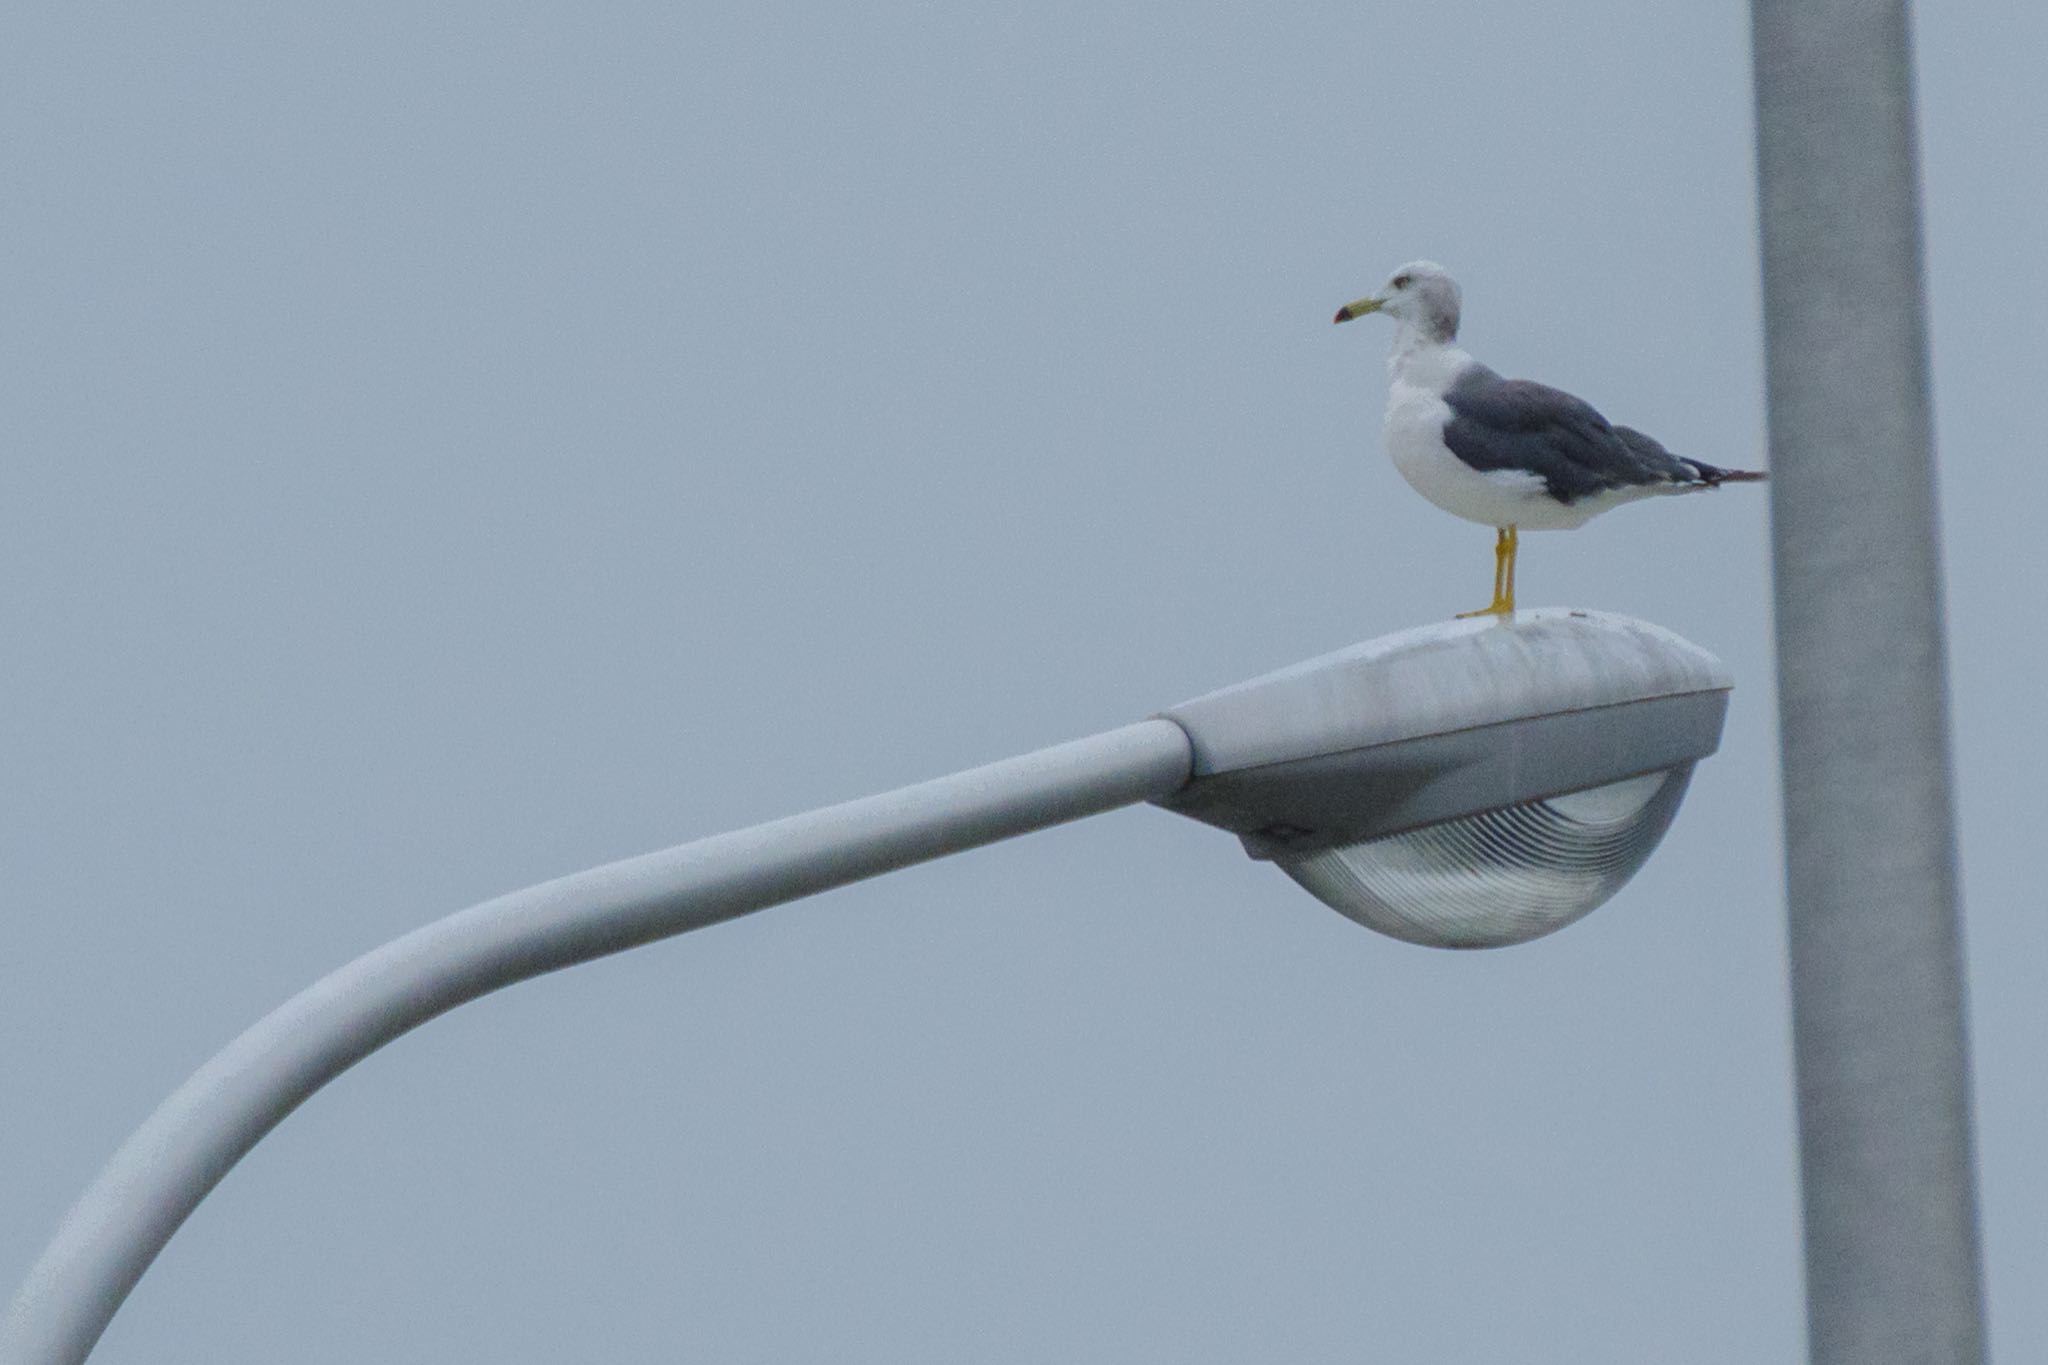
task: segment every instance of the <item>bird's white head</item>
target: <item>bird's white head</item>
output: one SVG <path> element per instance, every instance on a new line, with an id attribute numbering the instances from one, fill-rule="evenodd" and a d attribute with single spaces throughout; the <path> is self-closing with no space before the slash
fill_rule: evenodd
<path id="1" fill-rule="evenodd" d="M 1369 313 L 1383 312 L 1400 321 L 1404 330 L 1412 329 L 1428 342 L 1447 343 L 1456 338 L 1461 312 L 1461 292 L 1456 282 L 1443 267 L 1433 262 L 1417 260 L 1398 268 L 1379 292 L 1348 304 L 1338 311 L 1334 321 L 1341 323 Z"/>

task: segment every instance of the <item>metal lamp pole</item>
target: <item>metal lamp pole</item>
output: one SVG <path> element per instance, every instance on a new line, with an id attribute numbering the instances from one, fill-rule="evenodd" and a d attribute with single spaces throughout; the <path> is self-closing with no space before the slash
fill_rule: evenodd
<path id="1" fill-rule="evenodd" d="M 1752 0 L 1791 958 L 1811 1358 L 1820 1365 L 1900 1361 L 1971 1365 L 1984 1355 L 1935 503 L 1909 19 L 1904 0 Z"/>
<path id="2" fill-rule="evenodd" d="M 1696 762 L 1715 751 L 1732 678 L 1713 656 L 1655 626 L 1599 613 L 1555 610 L 1520 613 L 1511 623 L 1448 622 L 1370 641 L 1184 703 L 1135 725 L 861 800 L 713 837 L 514 892 L 436 922 L 361 956 L 281 1005 L 193 1074 L 130 1137 L 64 1218 L 0 1322 L 0 1365 L 75 1365 L 86 1358 L 131 1289 L 188 1215 L 258 1141 L 331 1079 L 393 1039 L 466 1002 L 524 979 L 945 855 L 1146 800 L 1231 831 L 1302 879 L 1288 859 L 1337 859 L 1352 877 L 1302 880 L 1321 900 L 1361 922 L 1412 940 L 1484 947 L 1521 941 L 1567 924 L 1611 897 L 1662 837 Z M 1486 837 L 1411 848 L 1403 834 L 1461 828 L 1511 809 L 1518 818 Z M 1503 878 L 1549 893 L 1534 921 L 1520 904 L 1492 905 L 1480 892 Z M 1632 795 L 1569 818 L 1548 803 L 1611 784 Z M 1377 877 L 1384 835 L 1399 866 L 1426 876 Z M 1469 887 L 1468 903 L 1442 904 L 1445 885 Z"/>
<path id="3" fill-rule="evenodd" d="M 1171 720 L 1155 719 L 925 783 L 614 863 L 500 897 L 421 928 L 334 971 L 255 1024 L 174 1092 L 127 1141 L 67 1215 L 0 1324 L 0 1363 L 41 1365 L 84 1360 L 140 1276 L 188 1215 L 249 1149 L 319 1088 L 386 1043 L 462 1003 L 528 978 L 930 859 L 1174 792 L 1187 781 L 1192 763 L 1188 735 Z"/>

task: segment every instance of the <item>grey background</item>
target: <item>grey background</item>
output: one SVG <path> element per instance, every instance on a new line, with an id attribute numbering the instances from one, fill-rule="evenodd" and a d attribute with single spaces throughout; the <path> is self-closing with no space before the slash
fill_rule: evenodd
<path id="1" fill-rule="evenodd" d="M 1609 3 L 1529 6 L 874 5 L 11 8 L 0 22 L 0 437 L 0 931 L 0 1293 L 132 1124 L 233 1033 L 330 966 L 434 916 L 546 876 L 1107 728 L 1219 684 L 1483 601 L 1492 537 L 1416 499 L 1377 450 L 1385 326 L 1329 327 L 1329 312 L 1422 253 L 1461 274 L 1469 345 L 1498 368 L 1564 385 L 1702 459 L 1745 465 L 1762 444 L 1746 21 L 1739 8 Z M 1493 954 L 1439 954 L 1367 935 L 1206 829 L 1145 809 L 1035 836 L 519 987 L 434 1024 L 344 1077 L 255 1151 L 174 1240 L 102 1342 L 102 1361 L 1159 1359 L 1796 1360 L 1802 1347 L 1762 496 L 1734 488 L 1524 540 L 1523 599 L 1640 614 L 1716 650 L 1741 680 L 1722 755 L 1705 766 L 1664 850 L 1612 906 L 1548 941 Z M 1962 2 L 1920 26 L 1930 262 L 1993 1352 L 2024 1359 L 2048 1341 L 2048 1105 L 2038 864 L 2042 592 L 2032 395 L 2047 370 L 2035 6 Z"/>

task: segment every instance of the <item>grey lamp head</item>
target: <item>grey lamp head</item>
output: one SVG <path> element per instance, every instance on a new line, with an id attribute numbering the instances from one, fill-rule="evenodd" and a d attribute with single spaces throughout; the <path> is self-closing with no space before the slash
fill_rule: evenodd
<path id="1" fill-rule="evenodd" d="M 1662 628 L 1610 614 L 1544 608 L 1507 618 L 1449 622 L 1380 638 L 1187 702 L 1163 712 L 1191 736 L 1195 776 L 1160 805 L 1238 834 L 1252 857 L 1270 860 L 1325 903 L 1364 925 L 1407 941 L 1442 947 L 1485 947 L 1526 941 L 1570 924 L 1610 898 L 1649 857 L 1675 813 L 1696 762 L 1717 748 L 1732 678 L 1715 657 Z"/>

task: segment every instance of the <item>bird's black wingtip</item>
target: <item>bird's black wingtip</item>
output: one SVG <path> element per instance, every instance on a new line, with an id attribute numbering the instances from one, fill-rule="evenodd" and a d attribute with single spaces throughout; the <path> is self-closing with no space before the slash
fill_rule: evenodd
<path id="1" fill-rule="evenodd" d="M 1713 489 L 1724 483 L 1762 482 L 1768 479 L 1768 471 L 1726 469 L 1693 461 L 1685 461 L 1695 470 L 1698 483 Z"/>

